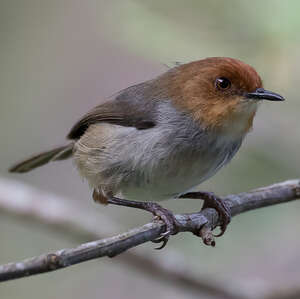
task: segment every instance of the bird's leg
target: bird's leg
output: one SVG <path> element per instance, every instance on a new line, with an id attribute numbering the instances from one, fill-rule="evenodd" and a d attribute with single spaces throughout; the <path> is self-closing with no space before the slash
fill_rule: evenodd
<path id="1" fill-rule="evenodd" d="M 211 192 L 190 192 L 182 195 L 178 198 L 183 198 L 200 199 L 204 200 L 204 204 L 201 210 L 203 210 L 207 208 L 213 208 L 217 210 L 221 219 L 221 231 L 216 237 L 222 236 L 226 230 L 228 224 L 230 223 L 231 219 L 231 215 L 230 208 L 225 204 L 223 200 L 218 197 Z"/>
<path id="2" fill-rule="evenodd" d="M 93 194 L 92 196 L 94 201 L 101 204 L 106 205 L 108 204 L 107 199 L 107 197 L 100 191 L 96 189 L 93 190 Z"/>
<path id="3" fill-rule="evenodd" d="M 155 243 L 164 243 L 160 247 L 155 249 L 162 249 L 167 243 L 170 235 L 175 235 L 178 231 L 178 224 L 175 217 L 173 213 L 167 209 L 164 208 L 158 204 L 154 202 L 144 202 L 129 200 L 122 199 L 112 196 L 107 196 L 99 192 L 94 190 L 93 195 L 94 200 L 101 203 L 108 204 L 112 204 L 116 205 L 136 208 L 140 209 L 145 210 L 152 213 L 155 217 L 161 220 L 165 223 L 166 227 L 166 231 L 157 239 L 152 241 Z"/>

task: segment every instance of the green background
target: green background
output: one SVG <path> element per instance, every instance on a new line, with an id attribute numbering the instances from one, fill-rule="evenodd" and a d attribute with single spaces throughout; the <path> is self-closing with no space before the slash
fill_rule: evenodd
<path id="1" fill-rule="evenodd" d="M 299 176 L 300 127 L 299 123 L 300 49 L 300 1 L 239 1 L 235 0 L 191 1 L 168 0 L 161 1 L 47 0 L 0 0 L 0 166 L 1 176 L 20 180 L 46 191 L 67 196 L 71 202 L 90 210 L 95 218 L 104 214 L 120 225 L 120 232 L 150 220 L 150 215 L 136 210 L 97 206 L 91 199 L 91 192 L 86 182 L 82 181 L 71 162 L 54 163 L 25 175 L 9 175 L 7 170 L 13 163 L 32 154 L 64 143 L 64 137 L 74 122 L 88 110 L 119 90 L 134 84 L 154 77 L 167 69 L 164 64 L 171 64 L 175 61 L 186 62 L 210 56 L 226 56 L 238 58 L 254 66 L 263 78 L 265 87 L 283 95 L 287 100 L 282 103 L 267 102 L 262 104 L 254 122 L 254 129 L 233 161 L 213 178 L 200 187 L 204 190 L 213 191 L 220 195 L 239 192 Z M 150 251 L 155 256 L 165 255 L 175 265 L 178 261 L 175 252 L 201 277 L 216 280 L 253 295 L 258 295 L 272 289 L 299 285 L 300 279 L 299 202 L 249 212 L 234 218 L 225 235 L 217 241 L 217 248 L 204 247 L 200 240 L 189 234 L 182 234 L 171 239 L 167 248 L 162 252 Z M 57 272 L 0 284 L 0 298 L 112 298 L 199 298 L 199 294 L 153 279 L 114 260 L 102 259 L 85 263 Z M 0 223 L 0 265 L 61 248 L 76 246 L 78 242 L 68 236 L 1 214 Z M 177 212 L 196 211 L 200 206 L 199 201 L 166 201 L 165 206 Z M 138 248 L 140 252 L 154 246 L 149 243 Z"/>

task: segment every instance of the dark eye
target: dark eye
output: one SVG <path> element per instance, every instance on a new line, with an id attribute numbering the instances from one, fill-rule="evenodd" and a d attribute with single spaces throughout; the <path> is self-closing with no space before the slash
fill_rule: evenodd
<path id="1" fill-rule="evenodd" d="M 231 87 L 231 83 L 230 80 L 224 77 L 219 77 L 221 78 L 217 78 L 215 82 L 216 88 L 221 90 L 225 90 L 230 88 Z"/>

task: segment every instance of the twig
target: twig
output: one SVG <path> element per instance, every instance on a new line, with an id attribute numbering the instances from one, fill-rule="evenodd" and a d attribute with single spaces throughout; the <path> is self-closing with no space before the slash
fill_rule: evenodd
<path id="1" fill-rule="evenodd" d="M 99 215 L 99 211 L 84 209 L 79 204 L 69 199 L 42 191 L 20 182 L 9 179 L 0 178 L 0 213 L 35 223 L 48 229 L 53 229 L 65 236 L 81 241 L 94 240 L 106 237 L 107 235 L 116 233 L 119 229 L 118 225 L 104 214 Z M 235 290 L 233 291 L 228 284 L 224 285 L 212 278 L 206 277 L 201 277 L 193 272 L 190 266 L 184 262 L 184 258 L 180 253 L 169 250 L 153 257 L 153 249 L 148 250 L 144 247 L 142 251 L 138 248 L 134 248 L 118 257 L 118 261 L 149 275 L 153 278 L 169 283 L 174 287 L 182 288 L 184 287 L 190 290 L 225 299 L 240 299 L 247 298 Z M 176 264 L 169 261 L 174 259 L 174 254 L 176 259 Z"/>
<path id="2" fill-rule="evenodd" d="M 40 273 L 47 272 L 70 266 L 88 260 L 104 256 L 113 257 L 131 248 L 143 243 L 156 239 L 165 229 L 164 224 L 160 222 L 152 222 L 122 234 L 109 238 L 83 244 L 75 248 L 60 250 L 56 252 L 46 254 L 19 262 L 0 266 L 0 281 L 18 278 Z M 223 199 L 230 208 L 233 216 L 246 211 L 267 206 L 290 201 L 300 198 L 300 180 L 291 180 L 285 182 L 262 188 L 246 193 L 226 196 Z M 199 213 L 185 214 L 176 215 L 180 232 L 189 231 L 198 234 L 204 225 L 212 230 L 219 224 L 219 218 L 217 212 L 213 209 L 206 209 Z"/>

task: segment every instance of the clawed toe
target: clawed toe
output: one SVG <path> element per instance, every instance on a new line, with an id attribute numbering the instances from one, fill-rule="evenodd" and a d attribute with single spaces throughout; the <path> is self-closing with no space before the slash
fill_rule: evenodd
<path id="1" fill-rule="evenodd" d="M 189 192 L 191 193 L 187 193 L 180 196 L 182 198 L 193 198 L 202 199 L 204 200 L 204 204 L 201 210 L 203 210 L 207 208 L 211 208 L 216 209 L 219 215 L 220 219 L 220 233 L 215 235 L 214 236 L 214 237 L 218 237 L 222 236 L 225 232 L 227 227 L 231 220 L 231 213 L 230 209 L 223 200 L 219 198 L 212 193 L 208 192 Z"/>
<path id="2" fill-rule="evenodd" d="M 171 231 L 167 231 L 163 233 L 156 239 L 152 240 L 153 243 L 162 243 L 162 245 L 158 247 L 154 248 L 157 250 L 160 250 L 164 248 L 167 244 L 169 240 L 170 232 Z"/>
<path id="3" fill-rule="evenodd" d="M 169 239 L 169 236 L 172 235 L 176 234 L 178 231 L 178 224 L 175 217 L 173 213 L 157 204 L 158 203 L 148 203 L 149 206 L 147 210 L 151 212 L 154 216 L 154 221 L 160 220 L 164 222 L 166 226 L 166 231 L 162 233 L 161 234 L 157 239 L 153 240 L 152 241 L 152 242 L 157 243 L 163 243 L 160 247 L 156 248 L 154 248 L 158 250 L 161 249 L 165 247 Z"/>
<path id="4" fill-rule="evenodd" d="M 220 226 L 220 230 L 221 230 L 219 234 L 214 235 L 215 237 L 219 237 L 223 235 L 225 232 L 227 227 L 231 220 L 231 213 L 229 208 L 224 201 L 217 197 L 212 193 L 203 193 L 204 200 L 205 200 L 202 210 L 206 208 L 212 208 L 216 209 L 219 215 L 221 224 Z"/>
<path id="5" fill-rule="evenodd" d="M 157 243 L 164 243 L 160 247 L 155 249 L 160 249 L 164 248 L 168 241 L 170 235 L 175 235 L 178 231 L 178 224 L 174 215 L 172 212 L 164 208 L 158 204 L 153 202 L 142 202 L 130 200 L 125 200 L 112 196 L 107 199 L 107 204 L 113 204 L 123 206 L 131 207 L 141 209 L 150 212 L 154 215 L 154 221 L 160 221 L 164 222 L 165 226 L 165 232 L 161 233 L 159 237 L 152 242 Z"/>
<path id="6" fill-rule="evenodd" d="M 229 216 L 227 215 L 225 216 L 218 211 L 220 215 L 222 224 L 221 223 L 220 229 L 220 233 L 216 234 L 214 234 L 214 237 L 221 237 L 225 232 L 227 228 L 227 227 L 231 220 L 231 216 L 229 214 Z"/>

